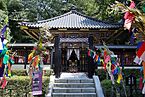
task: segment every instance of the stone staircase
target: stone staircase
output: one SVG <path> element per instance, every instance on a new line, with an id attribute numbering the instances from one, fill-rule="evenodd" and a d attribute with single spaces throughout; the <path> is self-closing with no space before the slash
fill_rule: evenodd
<path id="1" fill-rule="evenodd" d="M 54 78 L 54 82 L 51 90 L 51 94 L 50 95 L 52 96 L 45 96 L 48 97 L 97 97 L 97 95 L 94 81 L 95 80 L 87 78 L 87 76 L 83 73 L 69 73 L 71 74 L 65 73 L 67 74 L 62 74 L 60 78 L 58 79 L 59 78 Z"/>

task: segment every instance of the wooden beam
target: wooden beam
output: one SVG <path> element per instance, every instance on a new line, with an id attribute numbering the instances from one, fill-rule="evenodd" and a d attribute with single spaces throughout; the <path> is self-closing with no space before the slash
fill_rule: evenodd
<path id="1" fill-rule="evenodd" d="M 35 40 L 38 41 L 38 39 L 37 39 L 33 36 L 26 30 L 23 30 L 23 31 Z"/>

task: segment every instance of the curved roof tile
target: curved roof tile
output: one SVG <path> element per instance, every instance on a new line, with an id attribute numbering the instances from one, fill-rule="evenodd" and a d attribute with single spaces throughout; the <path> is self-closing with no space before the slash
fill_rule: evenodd
<path id="1" fill-rule="evenodd" d="M 24 25 L 30 27 L 41 27 L 45 24 L 46 24 L 51 28 L 90 28 L 94 29 L 103 28 L 101 29 L 106 28 L 118 28 L 123 26 L 120 24 L 114 24 L 108 23 L 101 21 L 95 19 L 84 15 L 74 10 L 71 11 L 65 14 L 52 18 L 45 20 L 39 21 L 36 23 L 24 22 L 19 25 Z"/>

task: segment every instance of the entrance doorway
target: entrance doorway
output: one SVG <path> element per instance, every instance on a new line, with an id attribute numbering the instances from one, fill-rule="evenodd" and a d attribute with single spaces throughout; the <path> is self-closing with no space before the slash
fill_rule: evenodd
<path id="1" fill-rule="evenodd" d="M 87 72 L 88 67 L 87 58 L 87 49 L 85 48 L 81 48 L 81 47 L 79 48 L 61 48 L 61 72 Z"/>
<path id="2" fill-rule="evenodd" d="M 79 56 L 78 58 L 79 54 L 79 52 L 76 48 L 75 51 L 73 48 L 69 58 L 68 59 L 68 71 L 71 72 L 78 72 L 79 70 Z"/>

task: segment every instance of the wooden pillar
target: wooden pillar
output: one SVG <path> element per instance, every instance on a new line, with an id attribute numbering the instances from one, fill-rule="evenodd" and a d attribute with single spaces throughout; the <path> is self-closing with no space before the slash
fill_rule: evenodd
<path id="1" fill-rule="evenodd" d="M 88 56 L 88 77 L 91 78 L 93 77 L 95 69 L 94 59 L 92 57 Z M 93 44 L 93 36 L 94 35 L 90 34 L 88 39 L 89 45 L 89 49 L 93 50 L 94 49 Z"/>
<path id="2" fill-rule="evenodd" d="M 53 59 L 54 55 L 53 57 L 54 48 L 51 48 L 51 50 L 50 55 L 51 53 L 50 59 L 51 57 L 50 61 L 51 69 L 53 68 Z"/>
<path id="3" fill-rule="evenodd" d="M 59 46 L 60 38 L 58 34 L 55 36 L 55 41 L 54 46 L 55 50 L 54 59 L 54 71 L 56 78 L 59 78 L 60 76 L 61 65 L 60 62 L 60 51 Z"/>
<path id="4" fill-rule="evenodd" d="M 24 57 L 24 69 L 28 68 L 27 67 L 28 59 L 28 52 L 26 47 L 24 47 L 25 52 Z"/>

